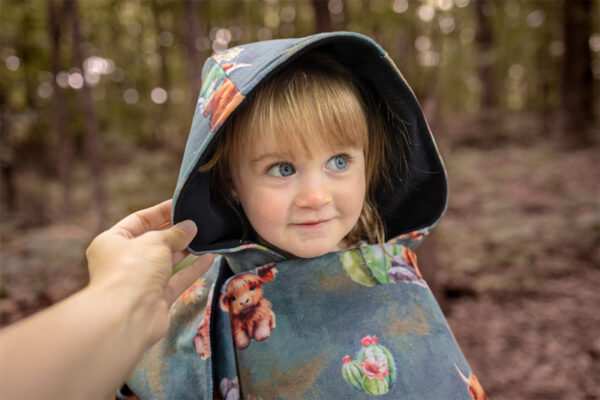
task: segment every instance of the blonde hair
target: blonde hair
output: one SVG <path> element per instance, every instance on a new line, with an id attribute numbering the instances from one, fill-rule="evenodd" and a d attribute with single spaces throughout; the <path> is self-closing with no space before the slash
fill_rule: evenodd
<path id="1" fill-rule="evenodd" d="M 361 214 L 357 223 L 345 238 L 347 246 L 356 246 L 362 241 L 383 244 L 385 240 L 385 229 L 375 204 L 375 189 L 381 179 L 391 183 L 389 170 L 385 164 L 385 160 L 403 158 L 401 153 L 392 158 L 385 154 L 391 148 L 382 115 L 390 115 L 387 107 L 377 103 L 367 87 L 346 68 L 330 56 L 313 52 L 291 63 L 257 89 L 240 105 L 226 125 L 216 142 L 212 158 L 199 169 L 203 172 L 211 171 L 211 188 L 218 192 L 236 212 L 241 219 L 246 237 L 248 232 L 249 224 L 241 208 L 232 197 L 233 182 L 232 173 L 241 152 L 249 153 L 254 143 L 266 141 L 294 155 L 299 147 L 310 155 L 312 145 L 323 145 L 331 148 L 353 146 L 364 148 L 366 192 Z"/>

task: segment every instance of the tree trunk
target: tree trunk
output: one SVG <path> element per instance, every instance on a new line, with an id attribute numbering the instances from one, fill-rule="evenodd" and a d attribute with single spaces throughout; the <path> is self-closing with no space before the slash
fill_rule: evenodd
<path id="1" fill-rule="evenodd" d="M 565 52 L 563 56 L 561 89 L 562 97 L 561 112 L 562 142 L 565 147 L 570 149 L 584 147 L 592 142 L 588 134 L 588 130 L 593 124 L 593 79 L 591 69 L 591 56 L 588 41 L 590 34 L 592 4 L 591 0 L 563 0 L 563 31 Z"/>
<path id="2" fill-rule="evenodd" d="M 154 136 L 152 142 L 154 146 L 159 145 L 163 141 L 162 128 L 162 122 L 164 119 L 165 111 L 165 107 L 169 102 L 164 103 L 155 105 L 156 112 L 154 113 L 155 123 L 153 124 L 154 128 Z M 166 54 L 165 47 L 159 43 L 158 47 L 158 51 L 160 62 L 159 79 L 158 86 L 168 92 L 168 68 L 166 60 Z M 157 38 L 163 31 L 163 29 L 160 17 L 161 17 L 161 6 L 156 0 L 152 0 L 152 10 L 155 30 Z"/>
<path id="3" fill-rule="evenodd" d="M 71 175 L 73 146 L 71 138 L 67 130 L 64 108 L 65 103 L 63 90 L 57 83 L 56 79 L 53 80 L 52 105 L 52 125 L 56 139 L 56 157 L 57 169 L 61 186 L 61 196 L 62 200 L 61 213 L 63 220 L 68 220 L 72 209 L 72 204 L 71 187 L 72 179 Z M 60 7 L 61 3 L 51 0 L 47 0 L 49 23 L 48 22 L 51 48 L 52 72 L 54 79 L 60 70 L 60 55 L 61 21 L 64 17 L 64 10 Z"/>
<path id="4" fill-rule="evenodd" d="M 494 39 L 491 24 L 489 19 L 485 14 L 485 7 L 493 7 L 491 2 L 484 0 L 476 0 L 475 5 L 476 18 L 477 26 L 475 39 L 479 49 L 479 60 L 478 73 L 482 88 L 481 97 L 481 105 L 484 112 L 492 109 L 496 107 L 493 67 L 495 62 L 494 51 Z"/>
<path id="5" fill-rule="evenodd" d="M 80 94 L 85 126 L 85 144 L 86 154 L 89 164 L 93 189 L 94 208 L 96 213 L 96 230 L 101 231 L 104 229 L 106 221 L 106 194 L 104 184 L 103 161 L 103 145 L 101 139 L 90 87 L 84 84 L 79 93 Z M 81 42 L 79 23 L 79 18 L 76 0 L 66 0 L 65 8 L 66 8 L 72 24 L 72 37 L 73 53 L 75 64 L 83 71 L 83 57 L 80 46 Z"/>
<path id="6" fill-rule="evenodd" d="M 332 25 L 331 16 L 329 12 L 327 0 L 312 0 L 312 3 L 315 14 L 315 33 L 330 32 L 332 31 Z"/>
<path id="7" fill-rule="evenodd" d="M 188 72 L 189 87 L 191 91 L 191 109 L 195 110 L 198 95 L 200 91 L 201 81 L 202 65 L 205 55 L 198 50 L 196 46 L 196 41 L 200 36 L 200 31 L 199 26 L 197 2 L 192 0 L 184 0 L 185 36 L 185 45 L 187 50 Z"/>
<path id="8" fill-rule="evenodd" d="M 478 131 L 482 133 L 481 139 L 483 143 L 492 141 L 501 134 L 495 112 L 496 104 L 493 67 L 495 62 L 494 45 L 494 38 L 490 19 L 486 14 L 487 9 L 494 6 L 493 2 L 486 0 L 475 0 L 474 6 L 476 21 L 476 29 L 475 40 L 478 49 L 477 66 L 479 82 L 481 86 L 480 101 L 480 109 L 476 122 L 478 126 Z"/>
<path id="9" fill-rule="evenodd" d="M 16 203 L 15 166 L 15 152 L 12 143 L 8 122 L 4 90 L 0 90 L 0 172 L 1 170 L 0 179 L 1 183 L 0 190 L 0 200 L 6 207 L 5 211 L 12 213 L 16 211 Z"/>

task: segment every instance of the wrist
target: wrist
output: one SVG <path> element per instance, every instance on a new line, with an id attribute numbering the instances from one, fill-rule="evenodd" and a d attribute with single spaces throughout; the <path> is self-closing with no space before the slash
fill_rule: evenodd
<path id="1" fill-rule="evenodd" d="M 101 304 L 105 312 L 110 314 L 111 328 L 113 332 L 118 332 L 121 338 L 126 344 L 130 351 L 133 350 L 140 355 L 159 339 L 166 331 L 168 307 L 161 293 L 154 293 L 148 290 L 140 290 L 142 286 L 116 280 L 112 282 L 92 283 L 85 288 L 86 295 L 93 299 L 90 304 Z"/>

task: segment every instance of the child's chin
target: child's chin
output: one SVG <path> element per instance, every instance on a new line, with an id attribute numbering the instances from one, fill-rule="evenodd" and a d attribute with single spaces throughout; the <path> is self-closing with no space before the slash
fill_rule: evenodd
<path id="1" fill-rule="evenodd" d="M 290 249 L 289 253 L 298 258 L 315 258 L 337 250 L 334 248 L 330 249 L 318 248 L 302 248 L 300 249 Z"/>

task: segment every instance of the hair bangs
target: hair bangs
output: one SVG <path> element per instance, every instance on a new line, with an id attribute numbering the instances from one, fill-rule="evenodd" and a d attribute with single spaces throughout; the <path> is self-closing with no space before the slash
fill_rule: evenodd
<path id="1" fill-rule="evenodd" d="M 326 147 L 334 151 L 342 148 L 353 147 L 362 149 L 368 155 L 368 125 L 364 106 L 360 101 L 361 97 L 357 91 L 347 80 L 321 73 L 309 76 L 303 71 L 290 70 L 270 81 L 254 96 L 250 107 L 242 112 L 238 119 L 240 131 L 244 134 L 236 136 L 236 148 L 251 153 L 259 143 L 267 144 L 278 152 L 295 155 L 302 151 L 312 157 L 311 149 Z"/>

